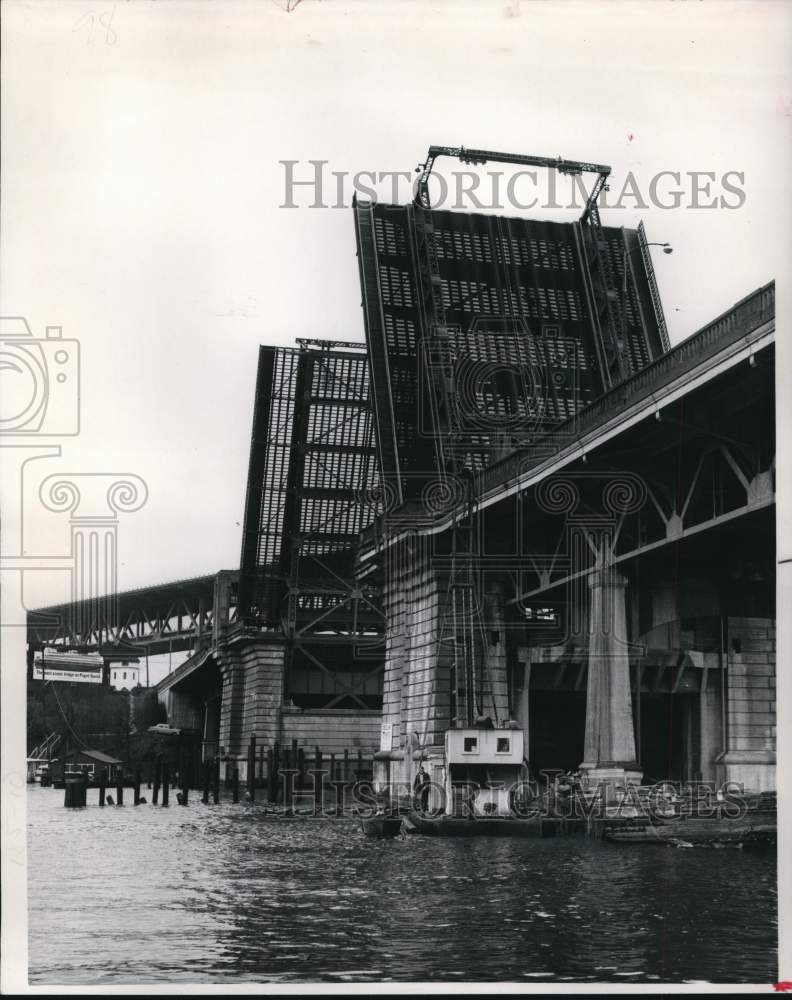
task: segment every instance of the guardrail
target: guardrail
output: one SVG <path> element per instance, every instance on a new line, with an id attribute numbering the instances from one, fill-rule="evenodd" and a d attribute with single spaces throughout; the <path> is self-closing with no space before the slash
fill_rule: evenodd
<path id="1" fill-rule="evenodd" d="M 583 409 L 574 417 L 560 425 L 533 444 L 508 455 L 482 470 L 476 481 L 476 491 L 479 496 L 509 481 L 532 466 L 540 464 L 575 438 L 580 438 L 598 427 L 633 403 L 649 398 L 671 382 L 729 346 L 736 343 L 775 316 L 775 284 L 771 282 L 755 291 L 696 333 L 637 373 L 605 393 Z"/>

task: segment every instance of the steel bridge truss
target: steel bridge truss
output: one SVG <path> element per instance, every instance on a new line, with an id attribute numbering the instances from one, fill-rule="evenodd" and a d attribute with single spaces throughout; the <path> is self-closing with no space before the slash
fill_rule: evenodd
<path id="1" fill-rule="evenodd" d="M 123 592 L 92 600 L 37 609 L 28 615 L 28 644 L 32 650 L 48 645 L 96 651 L 115 656 L 124 651 L 134 655 L 145 653 L 149 655 L 195 649 L 214 641 L 218 630 L 233 624 L 237 621 L 237 571 L 221 571 L 220 573 Z"/>
<path id="2" fill-rule="evenodd" d="M 682 540 L 705 542 L 712 529 L 724 528 L 744 516 L 771 510 L 775 502 L 775 448 L 773 428 L 773 347 L 753 355 L 748 377 L 738 369 L 709 385 L 700 395 L 657 411 L 651 423 L 631 445 L 629 431 L 618 450 L 591 453 L 585 461 L 555 475 L 526 496 L 518 522 L 518 546 L 524 564 L 513 574 L 515 603 L 524 607 L 543 599 L 555 590 L 582 585 L 593 570 L 634 561 Z M 769 577 L 773 569 L 758 563 L 762 544 L 743 529 L 743 563 L 756 580 Z M 569 509 L 562 518 L 550 516 L 546 496 L 568 497 Z M 535 542 L 538 531 L 547 542 L 546 551 L 536 555 Z M 757 524 L 757 530 L 772 532 L 772 522 Z M 630 469 L 629 473 L 619 472 L 619 459 Z"/>
<path id="3" fill-rule="evenodd" d="M 353 558 L 359 535 L 382 510 L 369 389 L 368 364 L 363 344 L 305 339 L 297 349 L 262 347 L 260 351 L 243 540 L 240 592 L 240 619 L 257 627 L 281 630 L 286 646 L 285 698 L 298 706 L 317 708 L 350 707 L 377 708 L 381 705 L 384 621 L 377 588 L 356 581 Z"/>

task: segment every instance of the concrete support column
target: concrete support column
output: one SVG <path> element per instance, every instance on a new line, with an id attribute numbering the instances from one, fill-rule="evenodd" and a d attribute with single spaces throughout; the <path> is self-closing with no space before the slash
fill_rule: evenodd
<path id="1" fill-rule="evenodd" d="M 267 635 L 232 644 L 223 644 L 214 652 L 220 666 L 222 681 L 222 702 L 218 740 L 230 755 L 244 758 L 251 735 L 256 735 L 260 745 L 269 745 L 281 737 L 281 710 L 284 690 L 285 646 L 282 641 L 274 641 Z"/>
<path id="2" fill-rule="evenodd" d="M 245 684 L 244 667 L 237 657 L 224 651 L 217 651 L 221 674 L 221 714 L 219 732 L 219 740 L 231 755 L 243 753 L 242 742 L 242 727 Z"/>
<path id="3" fill-rule="evenodd" d="M 641 773 L 636 757 L 631 698 L 625 603 L 626 578 L 609 570 L 601 570 L 590 577 L 589 659 L 584 760 L 581 768 L 588 772 L 590 781 L 610 785 L 627 782 L 640 783 Z"/>
<path id="4" fill-rule="evenodd" d="M 724 779 L 741 785 L 748 791 L 757 792 L 774 791 L 776 786 L 776 752 L 775 748 L 776 726 L 776 632 L 773 618 L 728 618 L 727 633 L 729 638 L 727 688 L 727 750 L 719 759 Z"/>

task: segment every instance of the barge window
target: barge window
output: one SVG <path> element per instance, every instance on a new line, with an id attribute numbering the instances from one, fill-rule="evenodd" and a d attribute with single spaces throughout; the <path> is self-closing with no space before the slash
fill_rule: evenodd
<path id="1" fill-rule="evenodd" d="M 478 741 L 477 737 L 464 737 L 464 753 L 473 753 L 477 752 L 478 746 Z"/>
<path id="2" fill-rule="evenodd" d="M 506 738 L 498 737 L 497 740 L 497 753 L 510 753 L 510 739 Z"/>

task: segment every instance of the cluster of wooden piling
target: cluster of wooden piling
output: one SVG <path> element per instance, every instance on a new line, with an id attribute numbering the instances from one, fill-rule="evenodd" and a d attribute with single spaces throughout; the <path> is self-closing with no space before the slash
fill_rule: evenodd
<path id="1" fill-rule="evenodd" d="M 87 776 L 78 775 L 73 777 L 66 777 L 64 782 L 65 792 L 65 798 L 64 805 L 68 808 L 81 808 L 86 806 L 87 790 Z"/>
<path id="2" fill-rule="evenodd" d="M 292 808 L 296 792 L 313 788 L 315 812 L 323 808 L 324 774 L 331 786 L 346 786 L 358 781 L 365 775 L 362 751 L 358 750 L 355 758 L 346 749 L 342 755 L 324 755 L 318 746 L 314 748 L 313 759 L 308 767 L 305 750 L 294 739 L 289 746 L 282 747 L 277 741 L 269 747 L 257 745 L 256 736 L 251 736 L 248 748 L 245 800 L 254 803 L 258 789 L 265 793 L 267 803 L 282 803 L 287 810 Z M 159 755 L 148 769 L 151 805 L 169 807 L 171 787 L 178 788 L 176 799 L 179 805 L 188 806 L 190 789 L 202 791 L 201 802 L 206 805 L 220 803 L 221 771 L 222 761 L 218 758 L 203 761 L 199 774 L 191 766 L 178 771 L 178 781 L 172 780 L 171 762 Z M 66 777 L 64 806 L 70 808 L 86 807 L 88 777 L 84 774 Z M 99 805 L 124 805 L 124 788 L 130 786 L 119 769 L 115 784 L 115 800 L 107 793 L 113 786 L 105 769 L 99 775 Z M 225 787 L 230 790 L 233 804 L 240 802 L 240 771 L 237 765 L 225 775 Z M 142 771 L 137 768 L 132 784 L 133 802 L 136 806 L 147 801 L 141 795 Z"/>
<path id="3" fill-rule="evenodd" d="M 338 756 L 333 753 L 326 755 L 316 745 L 310 769 L 307 765 L 305 749 L 298 746 L 297 740 L 292 740 L 290 745 L 282 747 L 277 740 L 271 747 L 257 747 L 256 736 L 251 736 L 248 748 L 246 793 L 249 800 L 254 802 L 257 788 L 266 789 L 268 802 L 282 802 L 286 807 L 291 807 L 296 791 L 302 791 L 311 785 L 314 791 L 316 809 L 322 807 L 323 781 L 318 777 L 324 772 L 330 785 L 342 783 L 349 785 L 365 776 L 362 751 L 358 749 L 355 757 L 351 756 L 348 749 Z M 234 768 L 235 780 L 238 784 L 238 769 Z"/>

